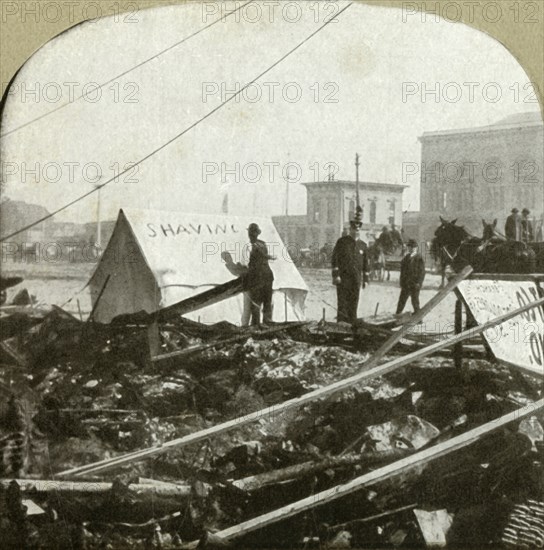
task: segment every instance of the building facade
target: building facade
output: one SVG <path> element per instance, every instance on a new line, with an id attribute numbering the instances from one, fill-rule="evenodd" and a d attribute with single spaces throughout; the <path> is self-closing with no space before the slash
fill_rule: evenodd
<path id="1" fill-rule="evenodd" d="M 514 206 L 520 210 L 529 208 L 535 227 L 542 223 L 544 204 L 544 126 L 539 112 L 531 112 L 508 117 L 488 126 L 447 131 L 425 132 L 419 139 L 422 145 L 421 164 L 419 239 L 425 241 L 431 239 L 442 217 L 449 220 L 457 218 L 460 225 L 464 225 L 468 231 L 477 236 L 482 235 L 482 219 L 491 222 L 498 219 L 497 228 L 503 233 L 506 218 Z"/>
<path id="2" fill-rule="evenodd" d="M 326 245 L 333 245 L 349 225 L 349 220 L 354 219 L 356 204 L 356 183 L 352 181 L 334 181 L 304 182 L 307 194 L 307 211 L 305 215 L 291 216 L 274 216 L 273 221 L 284 243 L 291 249 L 319 249 Z M 363 209 L 361 236 L 364 241 L 371 243 L 380 232 L 383 226 L 395 225 L 400 226 L 402 222 L 402 196 L 405 186 L 389 183 L 359 182 L 360 203 Z"/>

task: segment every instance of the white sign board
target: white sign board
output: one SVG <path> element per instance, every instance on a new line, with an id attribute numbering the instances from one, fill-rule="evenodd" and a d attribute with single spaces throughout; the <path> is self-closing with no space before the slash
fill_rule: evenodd
<path id="1" fill-rule="evenodd" d="M 544 310 L 541 306 L 527 311 L 499 325 L 484 332 L 484 336 L 494 355 L 498 359 L 520 367 L 538 375 L 544 376 Z M 538 288 L 535 282 L 529 281 L 481 280 L 473 279 L 462 281 L 458 288 L 477 323 L 481 325 L 503 314 L 510 312 L 539 298 Z"/>

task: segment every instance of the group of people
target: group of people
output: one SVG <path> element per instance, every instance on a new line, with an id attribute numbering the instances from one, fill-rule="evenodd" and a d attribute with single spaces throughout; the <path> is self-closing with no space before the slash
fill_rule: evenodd
<path id="1" fill-rule="evenodd" d="M 350 222 L 348 233 L 338 239 L 332 253 L 332 276 L 337 294 L 337 321 L 351 323 L 353 327 L 356 322 L 360 293 L 370 282 L 369 266 L 367 245 L 360 238 L 361 221 L 356 218 Z M 246 299 L 249 303 L 248 311 L 250 317 L 245 320 L 253 325 L 261 325 L 261 309 L 263 316 L 262 323 L 267 324 L 272 322 L 273 273 L 268 261 L 276 259 L 268 253 L 266 243 L 259 238 L 261 231 L 257 224 L 251 223 L 247 229 L 251 247 L 248 265 L 241 268 Z M 402 313 L 409 297 L 415 313 L 420 309 L 419 296 L 425 275 L 425 266 L 424 261 L 418 250 L 418 243 L 411 238 L 406 244 L 408 252 L 401 261 L 400 290 L 396 313 Z"/>
<path id="2" fill-rule="evenodd" d="M 347 322 L 355 325 L 357 318 L 357 312 L 361 288 L 364 289 L 370 283 L 370 278 L 367 245 L 360 239 L 360 229 L 362 224 L 357 218 L 350 222 L 349 232 L 338 240 L 334 248 L 332 256 L 332 282 L 336 286 L 337 298 L 337 322 Z M 425 275 L 425 266 L 424 261 L 418 250 L 418 242 L 411 238 L 406 244 L 408 252 L 401 261 L 400 284 L 401 289 L 397 305 L 396 313 L 400 314 L 405 308 L 408 298 L 411 298 L 412 305 L 415 313 L 420 310 L 419 296 Z"/>
<path id="3" fill-rule="evenodd" d="M 513 208 L 510 215 L 507 217 L 505 225 L 505 235 L 507 239 L 512 241 L 533 242 L 534 240 L 534 231 L 533 224 L 529 217 L 531 211 L 527 208 L 523 208 L 520 216 L 518 208 Z"/>

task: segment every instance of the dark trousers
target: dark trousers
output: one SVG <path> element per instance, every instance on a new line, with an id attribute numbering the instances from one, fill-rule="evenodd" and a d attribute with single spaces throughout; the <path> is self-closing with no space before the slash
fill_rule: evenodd
<path id="1" fill-rule="evenodd" d="M 357 313 L 360 291 L 360 282 L 350 282 L 348 283 L 342 283 L 336 286 L 337 294 L 337 322 L 347 322 L 353 324 L 357 321 Z"/>
<path id="2" fill-rule="evenodd" d="M 420 287 L 402 287 L 399 298 L 396 313 L 399 314 L 403 311 L 409 296 L 411 299 L 411 301 L 414 312 L 418 312 L 420 309 L 419 297 L 420 291 Z"/>
<path id="3" fill-rule="evenodd" d="M 260 318 L 260 311 L 262 306 L 263 312 L 263 322 L 268 323 L 272 321 L 272 298 L 273 292 L 272 283 L 268 284 L 263 284 L 249 290 L 249 295 L 251 302 L 251 325 L 258 325 L 261 323 Z"/>

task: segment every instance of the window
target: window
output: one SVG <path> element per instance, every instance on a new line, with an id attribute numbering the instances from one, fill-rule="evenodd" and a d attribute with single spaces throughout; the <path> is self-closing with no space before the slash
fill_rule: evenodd
<path id="1" fill-rule="evenodd" d="M 371 201 L 370 204 L 369 213 L 370 223 L 375 224 L 376 222 L 376 201 Z"/>
<path id="2" fill-rule="evenodd" d="M 318 223 L 320 220 L 320 200 L 316 197 L 314 200 L 314 206 L 313 219 L 314 223 Z"/>
<path id="3" fill-rule="evenodd" d="M 395 224 L 395 202 L 397 202 L 393 199 L 390 199 L 392 200 L 389 200 L 389 223 L 392 224 L 390 225 Z"/>
<path id="4" fill-rule="evenodd" d="M 335 211 L 336 203 L 331 197 L 327 203 L 327 223 L 329 224 L 334 223 L 335 219 Z"/>

